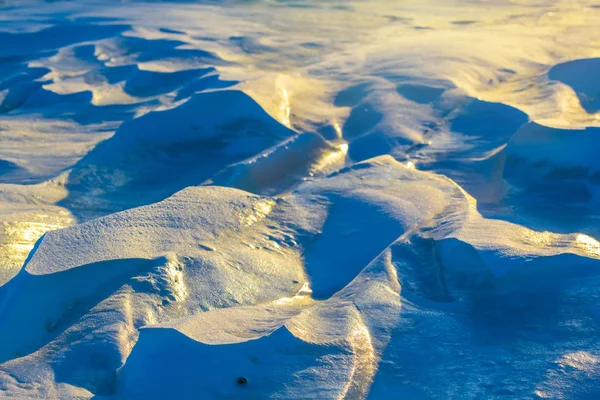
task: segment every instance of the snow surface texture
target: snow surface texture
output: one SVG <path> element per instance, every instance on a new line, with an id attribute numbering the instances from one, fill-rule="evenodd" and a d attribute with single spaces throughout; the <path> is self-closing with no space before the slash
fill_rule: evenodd
<path id="1" fill-rule="evenodd" d="M 600 399 L 600 127 L 600 5 L 589 0 L 517 1 L 368 0 L 330 1 L 115 2 L 107 1 L 56 2 L 0 0 L 0 398 L 42 399 Z"/>

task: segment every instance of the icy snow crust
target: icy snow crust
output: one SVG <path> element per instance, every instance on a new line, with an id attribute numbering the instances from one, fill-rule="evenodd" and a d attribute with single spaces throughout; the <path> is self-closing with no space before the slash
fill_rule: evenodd
<path id="1" fill-rule="evenodd" d="M 0 7 L 0 397 L 23 399 L 530 399 L 600 399 L 600 136 L 600 6 L 591 1 L 332 1 L 114 2 L 110 1 L 52 2 L 6 0 Z"/>

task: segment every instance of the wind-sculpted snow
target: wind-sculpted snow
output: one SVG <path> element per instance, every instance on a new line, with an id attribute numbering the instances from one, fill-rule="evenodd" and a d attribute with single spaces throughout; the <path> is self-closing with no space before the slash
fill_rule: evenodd
<path id="1" fill-rule="evenodd" d="M 594 399 L 600 397 L 600 228 L 600 143 L 599 84 L 600 7 L 591 1 L 353 1 L 85 2 L 7 1 L 0 6 L 0 398 L 89 399 Z"/>
<path id="2" fill-rule="evenodd" d="M 186 186 L 200 184 L 218 171 L 233 163 L 246 159 L 293 135 L 293 131 L 281 125 L 261 109 L 259 105 L 243 92 L 223 90 L 195 95 L 188 101 L 169 110 L 152 112 L 141 117 L 124 123 L 111 138 L 100 144 L 74 166 L 68 176 L 66 186 L 71 194 L 63 203 L 71 208 L 90 208 L 87 203 L 94 203 L 97 210 L 115 211 L 111 207 L 122 209 L 159 200 Z"/>
<path id="3" fill-rule="evenodd" d="M 84 388 L 93 393 L 128 398 L 163 397 L 175 390 L 183 399 L 199 391 L 215 397 L 233 396 L 288 398 L 365 397 L 377 373 L 377 365 L 388 347 L 396 348 L 392 332 L 402 319 L 402 300 L 451 304 L 458 312 L 481 296 L 523 295 L 532 289 L 523 279 L 536 279 L 540 284 L 532 294 L 559 291 L 571 281 L 598 275 L 600 244 L 589 237 L 536 232 L 507 222 L 482 219 L 473 200 L 448 178 L 408 168 L 387 156 L 360 163 L 320 180 L 299 185 L 293 192 L 276 197 L 262 197 L 235 189 L 210 186 L 185 189 L 162 202 L 114 214 L 59 231 L 48 232 L 40 239 L 22 271 L 2 288 L 1 340 L 8 344 L 1 354 L 4 373 L 19 382 L 32 380 L 27 365 L 34 363 L 58 382 Z M 57 390 L 50 381 L 40 381 L 36 393 L 44 397 Z M 24 393 L 17 384 L 6 386 L 7 393 Z M 238 375 L 250 381 L 248 388 L 235 384 Z M 516 305 L 510 303 L 496 312 L 509 310 Z M 462 310 L 466 319 L 478 319 Z M 68 287 L 69 291 L 57 291 L 55 287 Z"/>
<path id="4" fill-rule="evenodd" d="M 569 86 L 576 92 L 582 106 L 588 113 L 593 114 L 600 110 L 600 79 L 597 74 L 597 70 L 600 66 L 600 58 L 592 58 L 572 61 L 556 65 L 549 72 L 549 78 L 560 81 Z"/>
<path id="5" fill-rule="evenodd" d="M 505 176 L 509 179 L 513 179 L 523 182 L 525 187 L 532 191 L 545 192 L 554 199 L 559 199 L 570 202 L 598 204 L 595 197 L 596 189 L 600 175 L 600 161 L 597 156 L 600 150 L 600 128 L 591 127 L 578 130 L 553 129 L 533 123 L 529 123 L 516 132 L 507 146 L 507 164 L 505 168 Z M 559 147 L 562 151 L 558 152 Z"/>

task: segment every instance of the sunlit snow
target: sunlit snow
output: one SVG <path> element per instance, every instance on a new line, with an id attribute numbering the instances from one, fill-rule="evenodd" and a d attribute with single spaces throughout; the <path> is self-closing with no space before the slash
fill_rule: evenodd
<path id="1" fill-rule="evenodd" d="M 0 399 L 598 399 L 600 393 L 600 4 L 591 0 L 322 0 L 76 1 L 0 0 Z"/>

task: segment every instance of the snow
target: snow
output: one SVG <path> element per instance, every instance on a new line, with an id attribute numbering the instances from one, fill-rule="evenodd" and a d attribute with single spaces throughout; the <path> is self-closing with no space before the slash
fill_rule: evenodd
<path id="1" fill-rule="evenodd" d="M 599 396 L 600 322 L 600 206 L 600 117 L 598 105 L 600 10 L 592 1 L 366 1 L 144 2 L 6 0 L 0 6 L 0 343 L 0 397 L 23 399 L 373 399 L 524 398 L 593 399 Z"/>

